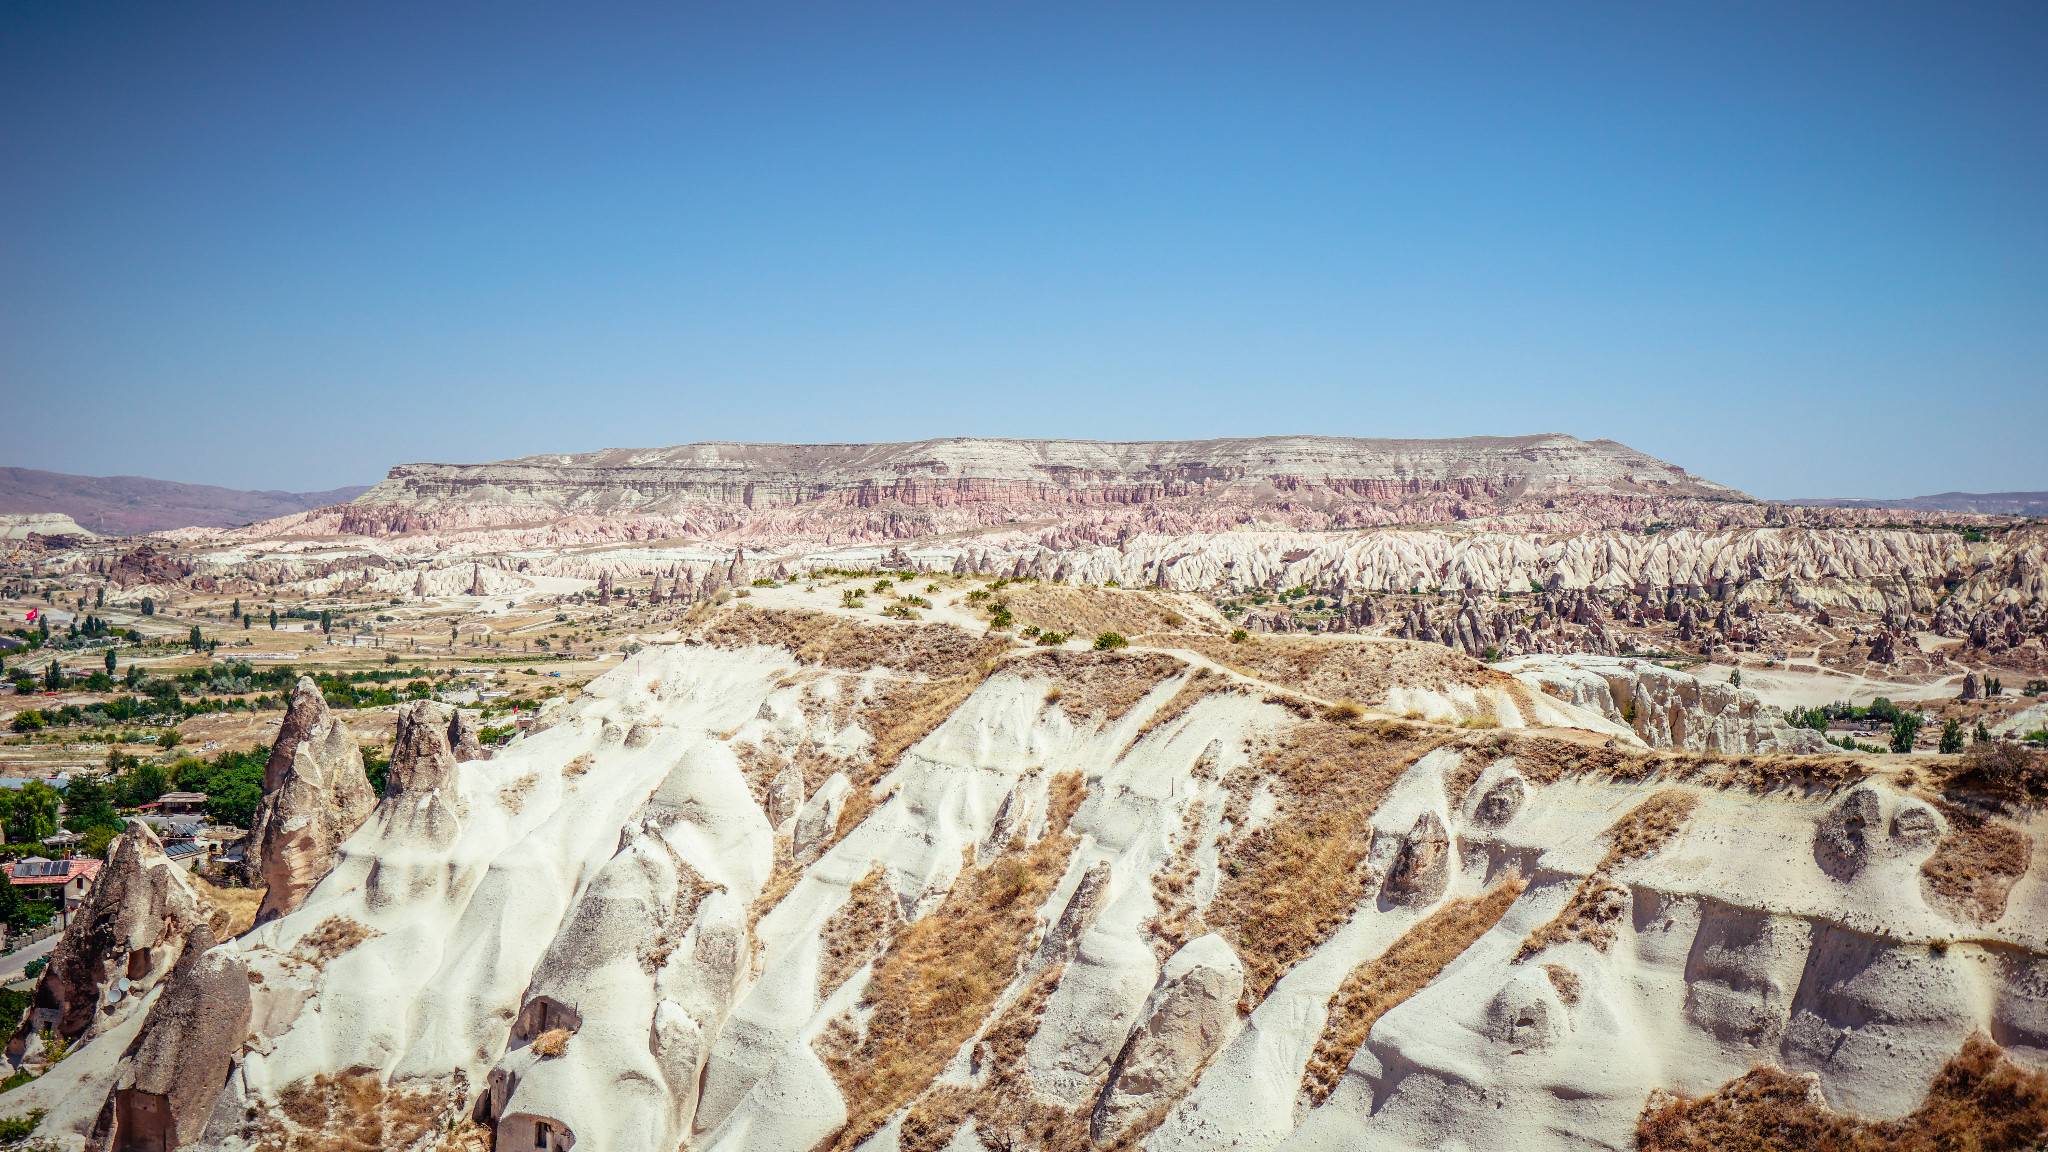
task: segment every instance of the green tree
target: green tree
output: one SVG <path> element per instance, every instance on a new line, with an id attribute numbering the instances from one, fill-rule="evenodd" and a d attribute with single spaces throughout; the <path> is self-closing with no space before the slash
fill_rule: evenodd
<path id="1" fill-rule="evenodd" d="M 123 822 L 114 809 L 107 789 L 97 777 L 80 774 L 73 777 L 63 790 L 66 812 L 65 825 L 69 830 L 82 833 L 95 828 L 111 828 L 117 831 L 123 827 Z"/>
<path id="2" fill-rule="evenodd" d="M 1939 751 L 1944 754 L 1962 753 L 1964 745 L 1964 735 L 1961 721 L 1957 719 L 1949 719 L 1944 725 L 1940 740 Z"/>
<path id="3" fill-rule="evenodd" d="M 141 614 L 147 616 L 154 615 L 155 611 L 155 604 L 152 597 L 144 597 L 141 602 Z"/>
<path id="4" fill-rule="evenodd" d="M 332 616 L 331 611 L 322 609 L 319 618 L 319 623 L 323 634 L 331 634 L 332 626 Z"/>
<path id="5" fill-rule="evenodd" d="M 269 626 L 270 630 L 277 630 L 279 616 L 274 606 L 269 613 Z"/>
<path id="6" fill-rule="evenodd" d="M 171 790 L 171 783 L 164 769 L 153 762 L 136 762 L 131 770 L 113 781 L 110 790 L 110 801 L 122 808 L 132 808 L 155 801 L 164 793 Z"/>
<path id="7" fill-rule="evenodd" d="M 233 602 L 230 614 L 231 618 L 242 615 L 241 606 L 238 597 Z"/>
<path id="8" fill-rule="evenodd" d="M 21 788 L 12 790 L 5 798 L 5 831 L 10 842 L 38 841 L 55 834 L 58 829 L 57 814 L 60 798 L 57 790 L 38 780 L 28 780 Z"/>
<path id="9" fill-rule="evenodd" d="M 1742 682 L 1742 677 L 1740 669 L 1731 671 L 1728 682 L 1732 687 L 1740 688 Z"/>
<path id="10" fill-rule="evenodd" d="M 252 624 L 252 618 L 250 614 L 243 613 L 241 617 L 242 625 L 245 631 L 250 629 Z"/>
<path id="11" fill-rule="evenodd" d="M 1912 752 L 1915 737 L 1923 722 L 1920 716 L 1912 712 L 1898 711 L 1894 720 L 1890 744 L 1892 752 L 1902 754 Z"/>
<path id="12" fill-rule="evenodd" d="M 45 678 L 45 690 L 56 691 L 61 690 L 64 686 L 64 675 L 59 663 L 54 657 L 46 669 Z"/>
<path id="13" fill-rule="evenodd" d="M 104 652 L 104 664 L 107 675 L 111 677 L 115 673 L 117 658 L 114 650 L 110 648 Z"/>
<path id="14" fill-rule="evenodd" d="M 190 629 L 188 644 L 195 651 L 202 649 L 204 644 L 199 626 L 195 624 Z"/>

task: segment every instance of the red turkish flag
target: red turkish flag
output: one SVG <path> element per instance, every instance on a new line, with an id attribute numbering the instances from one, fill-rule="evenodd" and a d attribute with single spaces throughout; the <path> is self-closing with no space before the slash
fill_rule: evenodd
<path id="1" fill-rule="evenodd" d="M 40 611 L 36 609 L 29 609 L 26 615 L 26 621 L 32 623 L 36 621 Z"/>

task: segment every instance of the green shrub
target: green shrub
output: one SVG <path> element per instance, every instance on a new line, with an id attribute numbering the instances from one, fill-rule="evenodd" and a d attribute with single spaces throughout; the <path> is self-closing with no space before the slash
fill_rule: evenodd
<path id="1" fill-rule="evenodd" d="M 27 1113 L 10 1117 L 0 1118 L 0 1141 L 17 1141 L 25 1139 L 32 1134 L 46 1113 L 44 1109 L 33 1109 Z M 9 1085 L 13 1083 L 14 1078 L 9 1077 Z"/>
<path id="2" fill-rule="evenodd" d="M 1229 642 L 1239 644 L 1249 641 L 1249 633 L 1244 629 L 1240 628 L 1232 631 L 1229 637 Z"/>
<path id="3" fill-rule="evenodd" d="M 1944 754 L 1954 754 L 1962 752 L 1964 747 L 1963 727 L 1960 720 L 1950 719 L 1944 725 L 1940 740 L 1939 751 Z"/>
<path id="4" fill-rule="evenodd" d="M 1891 750 L 1895 753 L 1904 754 L 1912 751 L 1915 738 L 1923 723 L 1922 719 L 1916 714 L 1908 712 L 1900 712 L 1894 721 L 1890 744 Z"/>
<path id="5" fill-rule="evenodd" d="M 1115 632 L 1111 631 L 1099 634 L 1094 641 L 1094 650 L 1103 651 L 1117 649 L 1127 646 L 1128 642 L 1126 638 Z"/>

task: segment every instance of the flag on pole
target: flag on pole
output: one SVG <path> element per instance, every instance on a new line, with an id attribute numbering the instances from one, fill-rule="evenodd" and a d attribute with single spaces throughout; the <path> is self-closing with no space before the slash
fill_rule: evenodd
<path id="1" fill-rule="evenodd" d="M 26 621 L 33 624 L 38 618 L 39 614 L 39 610 L 31 608 L 26 615 Z"/>

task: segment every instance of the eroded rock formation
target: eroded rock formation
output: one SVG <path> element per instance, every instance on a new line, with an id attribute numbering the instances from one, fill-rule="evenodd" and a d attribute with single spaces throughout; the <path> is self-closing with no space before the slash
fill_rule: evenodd
<path id="1" fill-rule="evenodd" d="M 248 851 L 268 886 L 257 918 L 260 924 L 295 910 L 315 884 L 332 870 L 338 846 L 363 823 L 376 803 L 356 740 L 331 712 L 312 678 L 301 676 L 265 766 L 264 794 L 251 827 Z"/>

